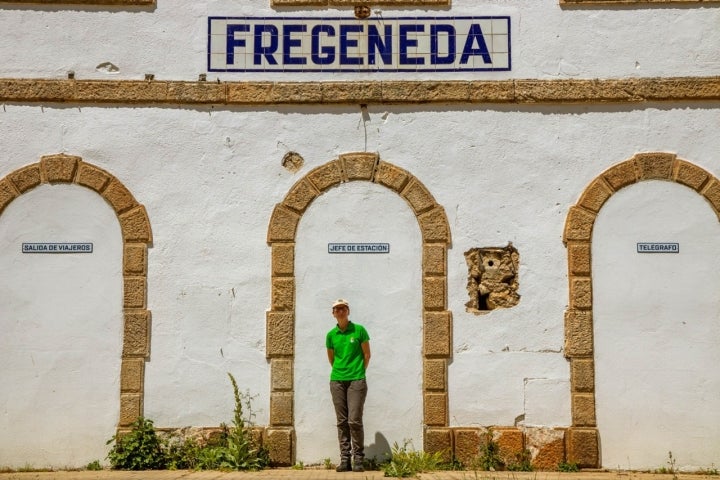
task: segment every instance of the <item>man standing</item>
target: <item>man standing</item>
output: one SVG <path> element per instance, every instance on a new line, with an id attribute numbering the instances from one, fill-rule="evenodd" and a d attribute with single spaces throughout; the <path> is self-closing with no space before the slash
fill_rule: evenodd
<path id="1" fill-rule="evenodd" d="M 338 299 L 332 306 L 332 312 L 338 324 L 326 334 L 326 344 L 328 359 L 332 368 L 330 380 L 330 389 L 336 414 L 341 459 L 336 471 L 341 472 L 348 471 L 363 472 L 364 446 L 363 410 L 367 393 L 366 372 L 371 357 L 368 333 L 364 327 L 349 320 L 350 307 L 346 300 Z"/>

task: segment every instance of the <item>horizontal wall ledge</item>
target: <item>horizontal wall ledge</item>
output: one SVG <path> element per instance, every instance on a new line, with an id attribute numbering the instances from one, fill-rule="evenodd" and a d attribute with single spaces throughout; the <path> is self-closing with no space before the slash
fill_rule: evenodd
<path id="1" fill-rule="evenodd" d="M 559 0 L 560 4 L 573 5 L 571 4 L 580 5 L 602 4 L 606 5 L 611 4 L 622 5 L 645 4 L 715 4 L 720 3 L 720 0 Z"/>
<path id="2" fill-rule="evenodd" d="M 674 77 L 618 79 L 574 79 L 552 80 L 532 79 L 489 81 L 359 81 L 337 82 L 234 82 L 125 80 L 0 79 L 0 102 L 31 103 L 65 102 L 86 104 L 181 105 L 202 105 L 354 104 L 391 103 L 399 104 L 448 103 L 548 104 L 580 104 L 700 101 L 704 102 L 720 100 L 720 76 L 707 77 Z"/>
<path id="3" fill-rule="evenodd" d="M 155 5 L 156 0 L 0 0 L 0 4 L 6 4 L 10 3 L 17 4 L 34 4 L 57 5 L 94 5 L 117 6 L 142 6 Z"/>

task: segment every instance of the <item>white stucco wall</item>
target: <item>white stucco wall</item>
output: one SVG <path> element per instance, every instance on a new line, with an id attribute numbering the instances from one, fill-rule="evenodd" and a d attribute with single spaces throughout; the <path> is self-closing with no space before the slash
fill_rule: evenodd
<path id="1" fill-rule="evenodd" d="M 397 9 L 373 7 L 373 17 L 420 16 L 511 15 L 513 64 L 512 72 L 483 73 L 482 78 L 626 77 L 647 76 L 717 75 L 720 71 L 719 33 L 720 10 L 703 5 L 692 8 L 561 8 L 556 0 L 518 0 L 509 4 L 502 0 L 490 0 L 480 3 L 473 0 L 455 0 L 450 10 L 443 8 Z M 116 10 L 97 8 L 47 8 L 17 7 L 4 9 L 0 25 L 12 41 L 0 45 L 0 58 L 7 59 L 2 68 L 5 77 L 64 77 L 70 69 L 80 78 L 142 78 L 147 73 L 154 73 L 158 79 L 194 80 L 207 69 L 207 16 L 283 16 L 352 17 L 351 9 L 291 8 L 271 10 L 269 0 L 223 0 L 200 2 L 189 0 L 174 0 L 170 2 L 158 1 L 156 9 Z M 263 74 L 222 73 L 209 75 L 209 79 L 235 80 L 246 78 L 288 79 L 283 73 Z M 477 73 L 440 74 L 419 73 L 412 78 L 477 78 Z M 319 74 L 302 74 L 310 78 L 375 78 L 372 74 Z M 407 73 L 386 73 L 383 78 L 409 78 Z M 107 62 L 118 70 L 108 73 Z"/>
<path id="2" fill-rule="evenodd" d="M 707 460 L 720 456 L 720 411 L 717 407 L 720 396 L 720 376 L 715 367 L 720 360 L 717 345 L 720 329 L 718 320 L 720 279 L 717 274 L 719 268 L 720 228 L 715 214 L 705 200 L 694 191 L 677 184 L 655 181 L 635 185 L 619 192 L 603 207 L 596 223 L 593 238 L 594 322 L 597 414 L 601 437 L 603 465 L 610 468 L 649 469 L 667 466 L 669 451 L 681 469 L 713 468 Z M 636 253 L 637 242 L 679 242 L 679 253 Z"/>
<path id="3" fill-rule="evenodd" d="M 563 316 L 567 302 L 567 265 L 562 233 L 566 215 L 587 184 L 605 169 L 642 151 L 671 151 L 717 175 L 720 171 L 720 111 L 716 105 L 674 104 L 545 106 L 487 105 L 369 105 L 365 116 L 357 106 L 176 107 L 6 104 L 0 111 L 0 177 L 58 151 L 78 156 L 113 173 L 147 209 L 154 241 L 149 250 L 148 307 L 152 312 L 151 352 L 145 375 L 145 415 L 161 426 L 212 426 L 232 419 L 232 391 L 226 373 L 233 373 L 241 389 L 255 395 L 256 423 L 268 424 L 269 368 L 265 353 L 265 314 L 270 306 L 270 250 L 265 241 L 272 208 L 304 174 L 346 152 L 369 151 L 417 176 L 446 211 L 453 239 L 448 256 L 448 308 L 453 314 L 453 356 L 448 373 L 450 425 L 570 425 L 569 366 L 563 355 Z M 420 331 L 420 235 L 409 208 L 396 194 L 363 182 L 340 186 L 318 198 L 299 224 L 296 258 L 297 277 L 296 410 L 299 460 L 311 462 L 336 455 L 332 416 L 328 420 L 327 365 L 321 341 L 332 323 L 328 306 L 335 297 L 348 297 L 353 306 L 351 318 L 370 327 L 374 356 L 370 371 L 367 443 L 379 445 L 375 431 L 391 442 L 408 437 L 420 448 Z M 720 9 L 710 7 L 561 9 L 555 0 L 488 1 L 456 0 L 450 10 L 376 9 L 384 15 L 511 15 L 513 34 L 512 72 L 460 74 L 279 74 L 212 74 L 208 80 L 474 79 L 720 75 Z M 72 69 L 78 78 L 138 79 L 151 72 L 159 79 L 192 80 L 205 71 L 207 15 L 296 15 L 296 10 L 272 11 L 267 0 L 228 1 L 160 1 L 154 9 L 3 7 L 0 77 L 62 78 Z M 510 240 L 520 254 L 520 304 L 480 316 L 465 313 L 467 270 L 463 253 L 473 247 L 505 246 Z M 114 402 L 102 422 L 113 426 L 117 414 L 121 321 L 120 252 L 108 276 L 116 285 L 103 328 L 117 330 L 114 359 L 105 369 L 116 373 L 93 384 Z M 391 242 L 389 256 L 335 258 L 324 252 L 328 241 Z M 92 460 L 73 456 L 70 449 L 50 459 L 0 458 L 0 464 L 82 464 Z M 296 174 L 282 168 L 281 159 L 289 150 L 301 153 L 306 163 Z M 33 207 L 20 197 L 0 217 L 0 226 Z M 411 332 L 397 352 L 407 365 L 387 356 L 389 337 Z M 30 381 L 21 387 L 30 408 L 44 408 Z M 2 233 L 2 252 L 18 250 L 18 237 Z M 348 10 L 310 10 L 309 16 L 351 15 Z M 56 310 L 48 303 L 32 305 L 51 319 Z M 109 61 L 120 69 L 111 75 L 95 67 Z M 65 196 L 56 202 L 72 212 L 77 204 Z M 11 375 L 28 379 L 33 368 L 24 367 Z M 386 412 L 402 416 L 402 421 L 382 420 Z M 34 281 L 26 279 L 18 288 L 31 290 Z M 354 276 L 343 290 L 346 269 Z M 706 407 L 720 410 L 715 396 Z M 316 449 L 307 439 L 323 438 Z M 119 230 L 107 234 L 121 242 Z M 0 292 L 15 299 L 14 289 Z M 314 418 L 313 404 L 323 415 Z"/>
<path id="4" fill-rule="evenodd" d="M 79 186 L 45 185 L 13 201 L 0 218 L 0 267 L 4 273 L 0 277 L 0 381 L 0 465 L 44 467 L 83 466 L 92 461 L 104 459 L 108 449 L 104 443 L 115 433 L 120 408 L 119 393 L 120 358 L 122 346 L 122 243 L 119 224 L 112 209 L 94 192 Z M 93 254 L 22 254 L 22 242 L 93 242 Z"/>
<path id="5" fill-rule="evenodd" d="M 329 306 L 336 298 L 346 298 L 351 304 L 351 320 L 365 326 L 369 333 L 372 356 L 367 378 L 368 390 L 365 411 L 366 456 L 382 458 L 395 441 L 402 446 L 404 439 L 411 439 L 418 448 L 422 445 L 422 327 L 421 238 L 417 220 L 405 200 L 385 187 L 367 182 L 352 182 L 335 188 L 319 197 L 304 216 L 299 227 L 296 253 L 297 303 L 296 316 L 295 405 L 298 446 L 298 459 L 311 463 L 339 456 L 335 416 L 329 392 L 330 369 L 325 348 L 325 334 L 336 325 Z M 390 254 L 328 254 L 328 243 L 364 243 L 390 243 Z"/>

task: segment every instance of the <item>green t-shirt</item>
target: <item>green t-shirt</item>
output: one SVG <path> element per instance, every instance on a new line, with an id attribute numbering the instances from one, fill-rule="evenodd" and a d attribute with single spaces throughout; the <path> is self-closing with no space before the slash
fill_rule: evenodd
<path id="1" fill-rule="evenodd" d="M 326 348 L 334 350 L 334 358 L 330 380 L 333 381 L 347 381 L 365 379 L 364 357 L 361 345 L 363 343 L 369 341 L 369 336 L 365 328 L 361 325 L 350 322 L 343 333 L 337 326 L 326 334 Z"/>

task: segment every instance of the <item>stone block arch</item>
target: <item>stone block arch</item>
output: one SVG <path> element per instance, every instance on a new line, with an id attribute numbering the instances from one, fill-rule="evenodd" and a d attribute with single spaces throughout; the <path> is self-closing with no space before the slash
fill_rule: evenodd
<path id="1" fill-rule="evenodd" d="M 675 182 L 689 187 L 704 197 L 720 220 L 720 180 L 705 170 L 671 153 L 653 152 L 637 154 L 627 160 L 610 167 L 589 183 L 576 204 L 569 209 L 564 229 L 563 240 L 567 248 L 568 260 L 569 301 L 565 316 L 565 327 L 564 352 L 570 363 L 571 407 L 572 426 L 568 429 L 567 442 L 568 460 L 576 462 L 581 466 L 596 468 L 600 466 L 600 445 L 596 419 L 595 394 L 594 339 L 591 246 L 594 223 L 601 208 L 612 195 L 624 187 L 647 180 L 662 180 Z"/>
<path id="2" fill-rule="evenodd" d="M 295 310 L 295 236 L 300 219 L 314 200 L 331 188 L 350 181 L 369 181 L 385 186 L 405 199 L 417 218 L 423 243 L 422 267 L 423 329 L 423 417 L 425 428 L 425 450 L 430 451 L 443 449 L 450 440 L 447 381 L 448 362 L 452 353 L 452 316 L 447 307 L 447 250 L 451 242 L 449 224 L 444 210 L 420 181 L 408 171 L 380 159 L 377 153 L 347 153 L 312 170 L 292 186 L 282 201 L 275 206 L 269 223 L 267 241 L 272 250 L 271 275 L 272 282 L 271 307 L 266 316 L 266 357 L 270 360 L 271 372 L 270 413 L 266 437 L 273 461 L 282 465 L 291 465 L 295 462 L 293 392 Z"/>
<path id="3" fill-rule="evenodd" d="M 152 241 L 152 234 L 149 220 L 144 206 L 138 203 L 121 181 L 103 169 L 83 161 L 80 157 L 63 154 L 42 156 L 40 161 L 17 169 L 0 180 L 0 215 L 14 199 L 40 185 L 47 183 L 60 183 L 75 184 L 91 189 L 103 197 L 114 210 L 119 222 L 123 238 L 123 313 L 124 319 L 120 385 L 120 411 L 118 428 L 128 427 L 134 420 L 143 415 L 144 383 L 145 362 L 150 352 L 150 312 L 147 308 L 147 250 Z"/>

